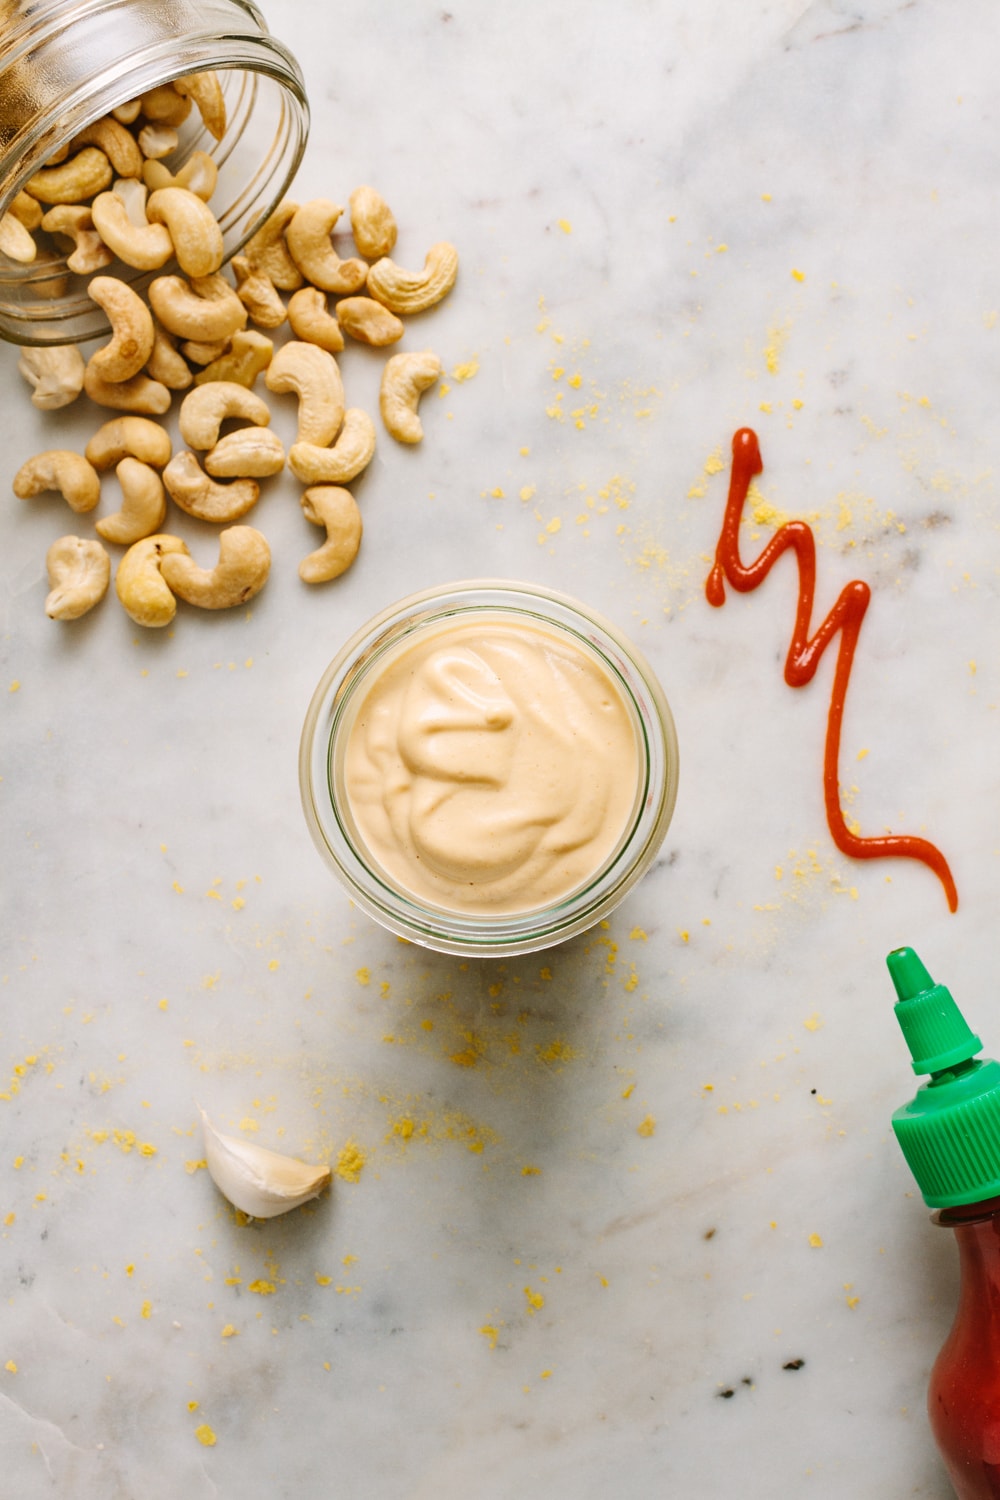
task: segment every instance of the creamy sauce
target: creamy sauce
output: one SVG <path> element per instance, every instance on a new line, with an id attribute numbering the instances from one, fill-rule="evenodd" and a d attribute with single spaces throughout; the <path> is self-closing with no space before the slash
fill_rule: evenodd
<path id="1" fill-rule="evenodd" d="M 536 909 L 560 899 L 587 882 L 613 851 L 634 809 L 639 769 L 635 730 L 623 697 L 605 667 L 573 642 L 538 628 L 496 620 L 449 624 L 400 650 L 381 665 L 349 731 L 343 772 L 350 812 L 371 858 L 398 886 L 418 900 L 461 913 L 510 913 Z"/>

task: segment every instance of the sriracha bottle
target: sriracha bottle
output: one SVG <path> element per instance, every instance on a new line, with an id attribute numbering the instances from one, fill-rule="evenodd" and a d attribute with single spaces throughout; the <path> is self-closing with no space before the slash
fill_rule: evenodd
<path id="1" fill-rule="evenodd" d="M 934 983 L 916 952 L 903 947 L 888 954 L 887 965 L 898 997 L 895 1012 L 911 1053 L 914 1073 L 930 1075 L 911 1101 L 893 1114 L 892 1127 L 926 1203 L 935 1209 L 934 1221 L 953 1230 L 959 1247 L 961 1287 L 954 1323 L 933 1367 L 928 1390 L 928 1410 L 932 1430 L 959 1500 L 1000 1500 L 1000 1062 L 979 1057 L 983 1044 L 970 1029 L 947 988 Z"/>

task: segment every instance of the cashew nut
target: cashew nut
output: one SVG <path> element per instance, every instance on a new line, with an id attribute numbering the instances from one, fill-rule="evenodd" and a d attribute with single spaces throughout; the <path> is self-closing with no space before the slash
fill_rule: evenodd
<path id="1" fill-rule="evenodd" d="M 233 256 L 231 264 L 237 281 L 237 295 L 247 311 L 251 321 L 261 328 L 277 328 L 286 321 L 288 314 L 275 286 L 265 272 L 256 267 L 243 255 Z"/>
<path id="2" fill-rule="evenodd" d="M 167 330 L 179 337 L 209 342 L 226 339 L 245 326 L 248 315 L 227 280 L 218 273 L 186 281 L 183 277 L 171 275 L 154 278 L 147 289 L 150 302 L 156 315 Z"/>
<path id="3" fill-rule="evenodd" d="M 388 256 L 396 244 L 397 230 L 396 220 L 383 197 L 374 189 L 369 186 L 361 186 L 352 193 L 349 200 L 352 234 L 356 244 L 362 255 L 371 261 Z"/>
<path id="4" fill-rule="evenodd" d="M 329 235 L 344 210 L 328 199 L 314 199 L 299 207 L 289 222 L 285 234 L 287 247 L 293 261 L 309 282 L 323 290 L 341 294 L 354 293 L 364 286 L 368 273 L 367 263 L 359 259 L 341 260 L 334 248 Z"/>
<path id="5" fill-rule="evenodd" d="M 228 418 L 241 418 L 261 428 L 270 424 L 270 410 L 263 399 L 238 382 L 216 381 L 197 386 L 184 397 L 179 410 L 179 429 L 182 437 L 191 449 L 210 450 L 218 443 L 221 423 Z"/>
<path id="6" fill-rule="evenodd" d="M 179 134 L 175 127 L 157 122 L 145 125 L 140 131 L 137 138 L 139 150 L 144 158 L 156 160 L 169 155 L 179 146 Z"/>
<path id="7" fill-rule="evenodd" d="M 110 185 L 113 175 L 111 164 L 100 149 L 88 146 L 69 160 L 59 165 L 42 168 L 25 183 L 25 190 L 41 202 L 49 204 L 82 202 L 89 199 Z"/>
<path id="8" fill-rule="evenodd" d="M 384 347 L 398 341 L 405 331 L 403 322 L 379 301 L 363 296 L 356 296 L 341 299 L 337 304 L 337 316 L 340 327 L 355 340 L 376 347 Z"/>
<path id="9" fill-rule="evenodd" d="M 126 612 L 135 623 L 149 628 L 160 628 L 169 624 L 176 614 L 176 599 L 161 575 L 161 565 L 166 556 L 187 553 L 188 549 L 182 539 L 168 534 L 157 534 L 142 539 L 132 544 L 119 563 L 115 580 L 116 593 Z"/>
<path id="10" fill-rule="evenodd" d="M 239 330 L 232 336 L 227 349 L 194 377 L 194 384 L 198 386 L 215 381 L 229 381 L 252 387 L 258 375 L 270 365 L 274 347 L 272 341 L 254 330 Z"/>
<path id="11" fill-rule="evenodd" d="M 216 478 L 259 478 L 272 476 L 284 469 L 285 459 L 284 447 L 278 435 L 266 427 L 258 426 L 240 429 L 223 436 L 207 455 L 204 464 L 207 473 Z"/>
<path id="12" fill-rule="evenodd" d="M 56 410 L 72 403 L 83 390 L 85 363 L 77 345 L 43 347 L 27 347 L 20 350 L 18 370 L 33 387 L 32 404 L 42 410 Z"/>
<path id="13" fill-rule="evenodd" d="M 142 154 L 131 132 L 122 124 L 109 115 L 92 122 L 77 133 L 69 144 L 71 150 L 84 146 L 97 146 L 110 162 L 115 173 L 121 177 L 138 177 L 142 167 Z"/>
<path id="14" fill-rule="evenodd" d="M 67 267 L 76 274 L 86 275 L 109 266 L 114 259 L 114 255 L 95 228 L 90 207 L 82 204 L 58 204 L 45 213 L 42 220 L 42 229 L 60 239 L 68 240 L 74 247 L 67 260 Z"/>
<path id="15" fill-rule="evenodd" d="M 384 423 L 390 434 L 400 442 L 411 444 L 419 443 L 424 435 L 417 409 L 420 395 L 438 379 L 442 372 L 441 360 L 431 351 L 398 353 L 387 360 L 380 385 L 380 409 Z"/>
<path id="16" fill-rule="evenodd" d="M 251 509 L 259 497 L 259 484 L 251 478 L 242 478 L 224 484 L 216 482 L 201 468 L 195 455 L 188 450 L 182 450 L 173 457 L 163 472 L 163 480 L 170 495 L 183 511 L 197 518 L 208 521 L 225 522 L 237 520 Z"/>
<path id="17" fill-rule="evenodd" d="M 43 210 L 41 204 L 29 194 L 22 190 L 15 195 L 10 204 L 8 212 L 28 230 L 33 231 L 40 226 L 43 215 Z"/>
<path id="18" fill-rule="evenodd" d="M 301 499 L 302 510 L 308 520 L 327 529 L 327 540 L 321 547 L 307 556 L 300 564 L 299 573 L 304 582 L 315 583 L 329 581 L 341 575 L 351 566 L 359 550 L 363 528 L 361 514 L 350 492 L 340 487 L 319 485 L 307 489 Z"/>
<path id="19" fill-rule="evenodd" d="M 181 345 L 182 352 L 186 360 L 201 366 L 207 366 L 217 359 L 229 349 L 229 339 L 213 342 L 205 342 L 194 340 L 187 340 Z"/>
<path id="20" fill-rule="evenodd" d="M 100 381 L 115 383 L 127 381 L 141 370 L 152 352 L 154 337 L 153 321 L 148 307 L 131 287 L 115 277 L 97 276 L 88 283 L 88 294 L 105 312 L 110 322 L 112 334 L 110 341 L 91 355 L 87 366 Z"/>
<path id="21" fill-rule="evenodd" d="M 316 287 L 304 287 L 292 294 L 287 306 L 288 320 L 296 339 L 315 344 L 333 354 L 341 352 L 344 347 L 344 339 L 336 318 L 328 311 L 326 294 Z"/>
<path id="22" fill-rule="evenodd" d="M 152 415 L 163 415 L 169 410 L 171 402 L 171 392 L 164 384 L 141 372 L 124 381 L 109 381 L 104 379 L 93 369 L 91 360 L 85 369 L 84 390 L 95 404 L 121 411 Z"/>
<path id="23" fill-rule="evenodd" d="M 366 412 L 358 407 L 347 410 L 339 437 L 331 448 L 302 442 L 293 443 L 288 455 L 288 465 L 297 478 L 306 484 L 343 484 L 353 479 L 367 467 L 374 453 L 376 440 L 374 424 Z"/>
<path id="24" fill-rule="evenodd" d="M 172 449 L 170 433 L 160 424 L 138 415 L 124 415 L 105 422 L 92 436 L 85 448 L 85 457 L 99 473 L 115 466 L 126 457 L 137 459 L 143 464 L 162 469 L 170 460 Z"/>
<path id="25" fill-rule="evenodd" d="M 100 193 L 93 200 L 90 210 L 94 224 L 102 240 L 123 263 L 140 270 L 157 270 L 173 258 L 174 248 L 169 229 L 162 223 L 137 222 L 133 216 L 140 205 L 134 196 L 132 214 L 123 195 L 119 191 L 120 182 L 113 190 Z M 145 219 L 144 202 L 141 210 Z"/>
<path id="26" fill-rule="evenodd" d="M 0 218 L 0 252 L 21 264 L 31 264 L 37 256 L 37 246 L 32 234 L 19 217 L 15 216 L 11 211 L 7 211 Z"/>
<path id="27" fill-rule="evenodd" d="M 135 98 L 114 108 L 111 112 L 113 117 L 123 125 L 133 124 L 141 112 L 142 104 L 141 98 Z"/>
<path id="28" fill-rule="evenodd" d="M 265 377 L 267 388 L 277 393 L 295 392 L 299 399 L 297 441 L 326 446 L 334 440 L 342 424 L 344 415 L 344 391 L 339 369 L 333 355 L 315 345 L 300 341 L 290 341 L 279 349 L 272 359 Z"/>
<path id="29" fill-rule="evenodd" d="M 185 188 L 169 187 L 152 191 L 145 210 L 150 223 L 164 223 L 169 230 L 178 264 L 183 272 L 193 278 L 206 277 L 217 271 L 223 262 L 224 250 L 222 231 L 210 207 L 196 194 Z"/>
<path id="30" fill-rule="evenodd" d="M 53 449 L 34 456 L 26 461 L 15 474 L 13 481 L 13 493 L 21 499 L 28 499 L 47 491 L 58 491 L 76 513 L 85 513 L 94 509 L 100 500 L 100 476 L 87 459 L 74 451 Z"/>
<path id="31" fill-rule="evenodd" d="M 185 390 L 191 386 L 193 377 L 186 361 L 177 350 L 173 335 L 169 334 L 158 321 L 154 318 L 154 342 L 152 351 L 146 366 L 146 372 L 155 380 L 160 382 L 171 390 Z"/>
<path id="32" fill-rule="evenodd" d="M 367 285 L 370 294 L 397 314 L 410 314 L 424 311 L 442 299 L 455 283 L 458 267 L 458 253 L 450 242 L 439 242 L 428 250 L 423 270 L 416 272 L 405 270 L 387 257 L 377 261 L 368 272 Z"/>
<path id="33" fill-rule="evenodd" d="M 153 467 L 133 457 L 123 457 L 116 467 L 116 475 L 123 494 L 123 504 L 118 512 L 96 523 L 96 530 L 105 540 L 115 543 L 129 545 L 156 532 L 166 517 L 166 497 L 163 482 Z"/>
<path id="34" fill-rule="evenodd" d="M 219 538 L 219 561 L 212 570 L 202 569 L 187 555 L 175 555 L 163 559 L 162 574 L 172 591 L 193 606 L 210 609 L 223 609 L 246 603 L 261 591 L 268 578 L 271 558 L 269 545 L 262 533 L 249 526 L 234 526 L 221 531 Z"/>
<path id="35" fill-rule="evenodd" d="M 174 86 L 178 94 L 193 99 L 200 113 L 205 126 L 216 140 L 221 140 L 226 128 L 226 106 L 217 74 L 213 71 L 203 71 L 190 74 L 175 81 Z"/>
<path id="36" fill-rule="evenodd" d="M 190 113 L 192 105 L 190 98 L 182 97 L 174 83 L 166 83 L 155 87 L 141 96 L 141 112 L 147 120 L 177 126 L 183 123 Z"/>
<path id="37" fill-rule="evenodd" d="M 303 285 L 304 278 L 289 254 L 285 239 L 285 233 L 288 225 L 298 210 L 298 204 L 285 199 L 270 215 L 249 239 L 244 247 L 244 255 L 253 266 L 267 274 L 274 285 L 281 290 L 294 291 Z"/>
<path id="38" fill-rule="evenodd" d="M 62 620 L 78 619 L 103 599 L 110 583 L 110 557 L 99 541 L 68 535 L 55 540 L 46 553 L 46 566 L 50 591 L 45 599 L 45 611 L 50 618 Z"/>
<path id="39" fill-rule="evenodd" d="M 144 163 L 142 173 L 144 184 L 152 191 L 167 187 L 185 187 L 207 202 L 211 198 L 217 185 L 218 169 L 212 157 L 200 150 L 195 150 L 175 175 L 159 161 L 148 160 Z"/>

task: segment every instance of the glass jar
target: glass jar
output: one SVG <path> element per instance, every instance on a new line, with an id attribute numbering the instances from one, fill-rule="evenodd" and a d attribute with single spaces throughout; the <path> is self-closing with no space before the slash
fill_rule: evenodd
<path id="1" fill-rule="evenodd" d="M 296 171 L 306 145 L 309 112 L 301 70 L 289 51 L 269 34 L 264 18 L 251 0 L 0 0 L 0 214 L 5 211 L 27 178 L 42 167 L 86 125 L 157 86 L 194 72 L 216 70 L 226 102 L 226 129 L 218 142 L 205 128 L 196 107 L 179 129 L 180 144 L 163 163 L 175 173 L 194 150 L 205 151 L 220 171 L 211 206 L 222 227 L 226 259 L 235 253 L 280 199 Z M 109 327 L 105 313 L 86 294 L 87 277 L 69 273 L 63 256 L 47 255 L 25 265 L 0 254 L 0 336 L 19 344 L 61 344 L 103 335 Z M 116 263 L 114 273 L 141 291 L 152 275 Z"/>
<path id="2" fill-rule="evenodd" d="M 586 931 L 615 909 L 654 861 L 672 816 L 679 779 L 676 730 L 664 693 L 646 659 L 609 621 L 570 597 L 531 585 L 492 579 L 453 583 L 411 595 L 375 616 L 348 641 L 323 674 L 308 709 L 300 744 L 300 786 L 307 823 L 318 850 L 358 906 L 388 930 L 415 943 L 443 953 L 500 957 L 539 950 Z M 558 645 L 597 668 L 621 700 L 632 729 L 635 748 L 635 792 L 623 831 L 611 851 L 577 888 L 545 904 L 513 912 L 459 911 L 415 895 L 387 872 L 369 850 L 352 813 L 345 775 L 345 760 L 353 726 L 371 688 L 403 651 L 443 635 L 453 626 L 488 626 L 493 622 L 557 638 Z"/>

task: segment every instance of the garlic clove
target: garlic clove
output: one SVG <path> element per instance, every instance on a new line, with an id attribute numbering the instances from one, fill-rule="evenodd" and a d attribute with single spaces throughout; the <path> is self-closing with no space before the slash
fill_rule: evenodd
<path id="1" fill-rule="evenodd" d="M 275 1217 L 317 1197 L 331 1179 L 329 1166 L 313 1166 L 216 1130 L 204 1110 L 200 1110 L 202 1118 L 206 1160 L 209 1173 L 219 1190 L 237 1208 L 249 1216 L 263 1219 Z"/>

